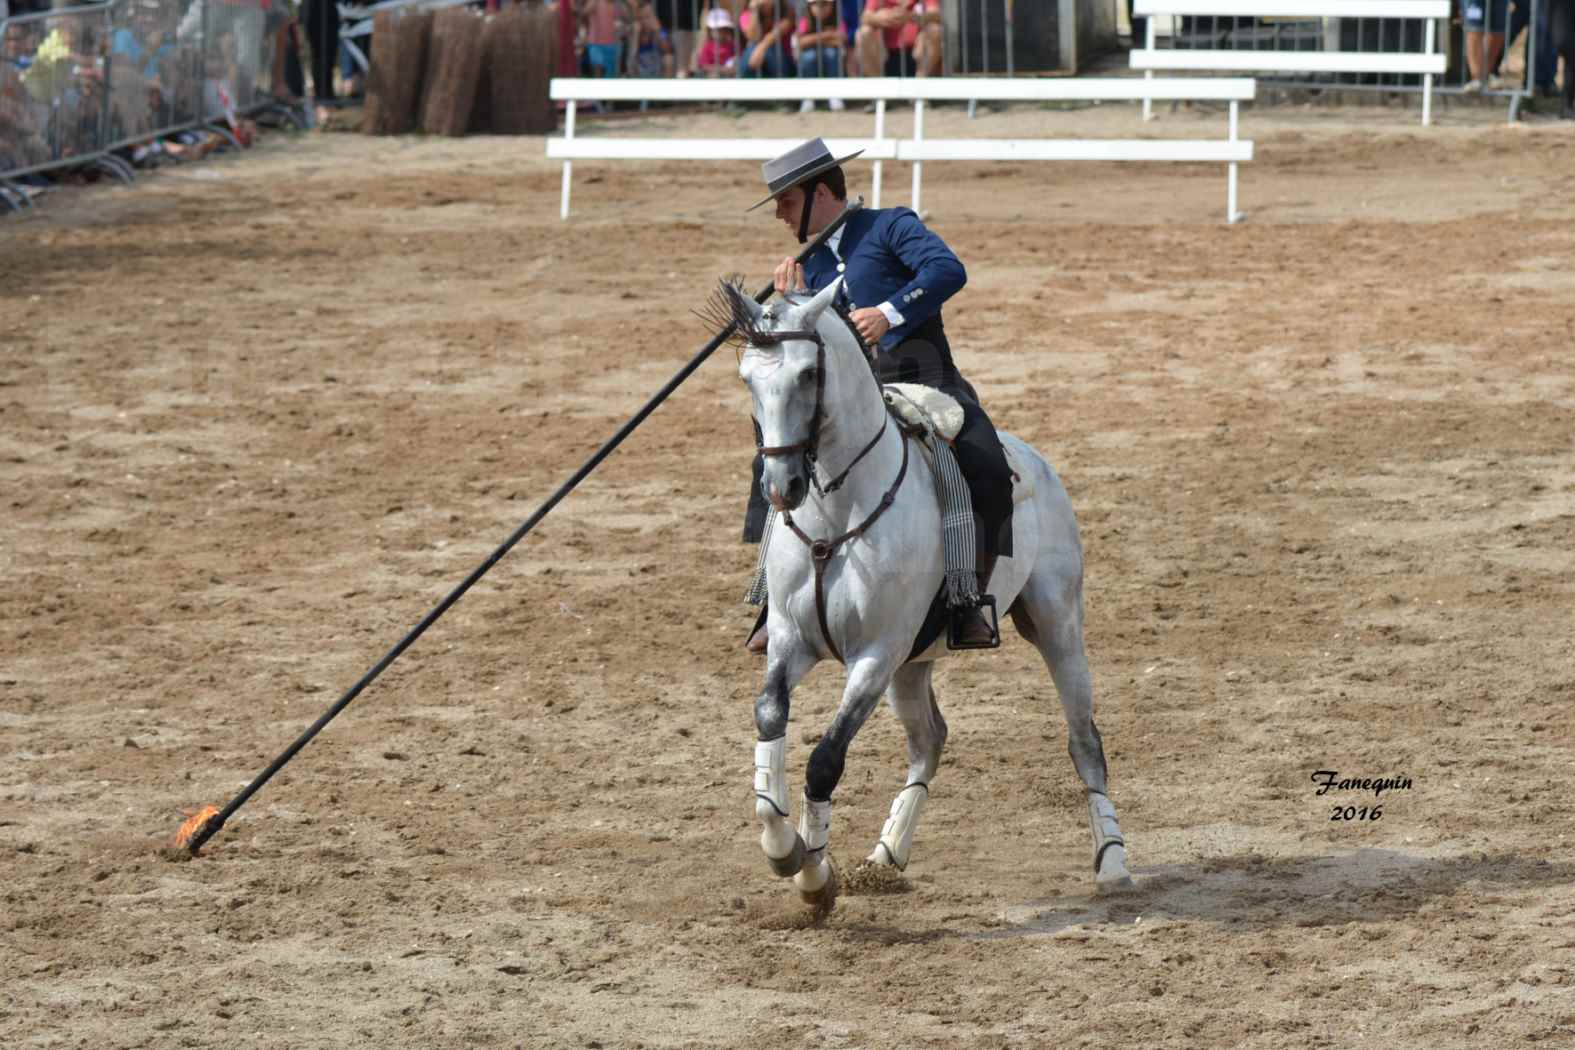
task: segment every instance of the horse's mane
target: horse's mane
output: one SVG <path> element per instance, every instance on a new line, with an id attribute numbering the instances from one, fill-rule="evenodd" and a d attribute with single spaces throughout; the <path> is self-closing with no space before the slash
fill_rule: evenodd
<path id="1" fill-rule="evenodd" d="M 749 346 L 770 346 L 780 341 L 775 333 L 760 328 L 748 306 L 749 298 L 743 289 L 742 277 L 737 274 L 722 279 L 703 307 L 695 312 L 716 335 L 729 332 L 726 342 L 739 351 Z M 859 332 L 843 302 L 834 300 L 831 307 L 852 336 L 866 360 L 872 360 L 872 351 Z M 803 293 L 789 293 L 784 297 L 791 305 L 801 305 L 808 297 Z"/>

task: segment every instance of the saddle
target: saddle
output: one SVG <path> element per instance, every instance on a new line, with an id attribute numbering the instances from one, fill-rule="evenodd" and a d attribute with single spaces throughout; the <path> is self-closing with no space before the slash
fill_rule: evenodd
<path id="1" fill-rule="evenodd" d="M 935 388 L 913 383 L 895 383 L 882 385 L 882 392 L 889 409 L 906 430 L 923 434 L 932 434 L 948 443 L 952 442 L 961 430 L 964 420 L 964 410 L 955 397 Z M 1011 445 L 1003 443 L 1002 448 L 1013 477 L 1013 506 L 1028 500 L 1034 493 L 1030 475 L 1022 469 Z M 933 467 L 933 450 L 922 441 L 921 448 Z"/>

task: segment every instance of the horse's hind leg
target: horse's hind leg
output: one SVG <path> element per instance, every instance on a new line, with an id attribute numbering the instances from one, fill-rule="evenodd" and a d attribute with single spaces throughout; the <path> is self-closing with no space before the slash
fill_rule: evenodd
<path id="1" fill-rule="evenodd" d="M 948 729 L 936 703 L 932 683 L 933 662 L 906 665 L 895 674 L 889 694 L 892 710 L 906 731 L 910 761 L 905 786 L 896 797 L 877 843 L 867 860 L 872 863 L 893 866 L 903 871 L 908 863 L 913 836 L 929 794 L 929 786 L 937 772 Z"/>
<path id="2" fill-rule="evenodd" d="M 1091 679 L 1084 649 L 1081 586 L 1079 580 L 1040 569 L 1033 574 L 1010 611 L 1016 630 L 1039 650 L 1055 682 L 1069 728 L 1068 750 L 1075 767 L 1086 788 L 1097 891 L 1106 892 L 1131 889 L 1133 885 L 1127 866 L 1125 845 L 1114 806 L 1107 793 L 1107 768 L 1100 736 L 1094 721 Z"/>

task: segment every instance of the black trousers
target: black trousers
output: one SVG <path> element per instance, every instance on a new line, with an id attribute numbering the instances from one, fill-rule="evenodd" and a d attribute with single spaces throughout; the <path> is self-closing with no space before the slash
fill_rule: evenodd
<path id="1" fill-rule="evenodd" d="M 1011 556 L 1012 474 L 994 427 L 972 387 L 956 369 L 939 316 L 924 325 L 896 347 L 877 353 L 877 378 L 883 383 L 917 383 L 944 391 L 957 399 L 964 410 L 964 423 L 952 447 L 970 490 L 981 555 Z M 752 468 L 752 481 L 744 529 L 744 542 L 760 542 L 769 507 L 759 488 L 764 459 L 757 455 Z"/>
<path id="2" fill-rule="evenodd" d="M 305 0 L 301 13 L 301 21 L 305 29 L 311 51 L 314 97 L 319 102 L 329 102 L 334 99 L 333 72 L 338 60 L 340 19 L 334 0 Z"/>

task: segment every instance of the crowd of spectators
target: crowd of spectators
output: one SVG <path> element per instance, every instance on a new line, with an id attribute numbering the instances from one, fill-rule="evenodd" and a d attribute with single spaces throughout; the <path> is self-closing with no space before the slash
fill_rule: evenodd
<path id="1" fill-rule="evenodd" d="M 17 171 L 92 152 L 108 141 L 135 163 L 196 148 L 199 153 L 220 143 L 200 131 L 164 132 L 226 117 L 237 138 L 252 130 L 235 112 L 270 98 L 297 104 L 306 96 L 308 71 L 315 105 L 304 110 L 323 120 L 340 92 L 357 93 L 361 71 L 340 35 L 338 0 L 115 0 L 109 20 L 75 16 L 16 20 L 22 16 L 109 0 L 0 0 L 0 171 Z M 544 0 L 550 8 L 568 3 L 577 32 L 574 57 L 582 75 L 596 77 L 813 78 L 851 76 L 935 76 L 943 72 L 943 0 Z M 1514 87 L 1500 74 L 1504 56 L 1530 23 L 1530 0 L 1460 0 L 1465 91 Z M 1544 0 L 1526 80 L 1539 94 L 1552 92 L 1557 70 Z M 490 9 L 515 2 L 539 3 L 543 0 L 474 0 Z M 360 37 L 361 52 L 370 52 L 370 40 Z"/>
<path id="2" fill-rule="evenodd" d="M 247 103 L 267 97 L 278 70 L 265 67 L 271 56 L 282 59 L 282 52 L 267 45 L 287 24 L 282 0 L 128 0 L 95 8 L 93 1 L 66 4 L 56 0 L 0 0 L 0 172 L 19 172 L 46 165 L 70 165 L 75 158 L 93 159 L 106 148 L 130 165 L 148 166 L 251 140 L 256 127 L 240 113 Z M 227 124 L 225 135 L 198 126 L 204 121 Z M 44 179 L 27 179 L 34 189 L 42 189 Z M 6 189 L 13 204 L 16 189 Z"/>
<path id="3" fill-rule="evenodd" d="M 581 71 L 590 76 L 822 77 L 939 75 L 942 67 L 942 0 L 566 0 L 574 4 L 580 27 Z"/>

